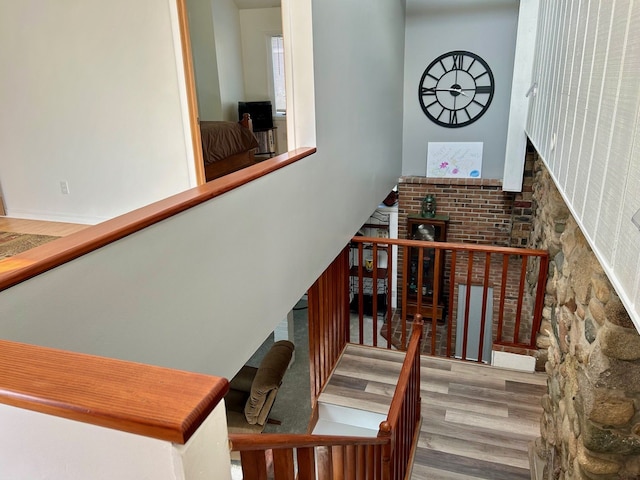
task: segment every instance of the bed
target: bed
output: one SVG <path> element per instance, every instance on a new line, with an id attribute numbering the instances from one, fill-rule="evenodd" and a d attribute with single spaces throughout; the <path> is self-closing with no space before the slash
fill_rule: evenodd
<path id="1" fill-rule="evenodd" d="M 252 131 L 250 119 L 246 117 L 240 122 L 214 121 L 201 121 L 200 125 L 204 165 L 206 181 L 210 181 L 214 179 L 252 165 L 256 163 L 255 154 L 259 145 Z"/>

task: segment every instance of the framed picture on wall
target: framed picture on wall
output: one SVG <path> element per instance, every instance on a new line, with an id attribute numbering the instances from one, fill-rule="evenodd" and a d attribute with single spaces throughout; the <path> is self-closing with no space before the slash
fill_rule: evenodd
<path id="1" fill-rule="evenodd" d="M 426 177 L 454 178 L 481 178 L 482 166 L 483 142 L 428 142 Z"/>

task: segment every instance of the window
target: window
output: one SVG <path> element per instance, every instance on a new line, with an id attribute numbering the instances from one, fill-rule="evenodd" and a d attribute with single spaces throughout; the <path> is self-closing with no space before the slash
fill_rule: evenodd
<path id="1" fill-rule="evenodd" d="M 275 108 L 276 114 L 286 114 L 286 98 L 285 79 L 283 38 L 280 34 L 279 36 L 271 36 L 271 43 L 272 65 Z"/>

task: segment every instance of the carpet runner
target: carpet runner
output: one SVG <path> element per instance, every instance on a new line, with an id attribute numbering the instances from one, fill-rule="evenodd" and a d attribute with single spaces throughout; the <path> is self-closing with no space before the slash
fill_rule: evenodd
<path id="1" fill-rule="evenodd" d="M 30 249 L 59 238 L 55 236 L 29 234 L 25 234 L 10 232 L 0 232 L 0 260 L 9 257 L 13 256 Z"/>

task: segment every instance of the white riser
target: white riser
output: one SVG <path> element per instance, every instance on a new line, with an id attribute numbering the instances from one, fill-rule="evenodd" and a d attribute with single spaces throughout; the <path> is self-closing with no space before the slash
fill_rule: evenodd
<path id="1" fill-rule="evenodd" d="M 381 414 L 352 408 L 319 402 L 318 407 L 318 426 L 321 422 L 328 425 L 345 425 L 345 429 L 352 427 L 366 431 L 373 432 L 373 436 L 377 435 L 380 423 L 386 419 L 386 416 Z M 318 427 L 316 425 L 315 434 Z"/>

